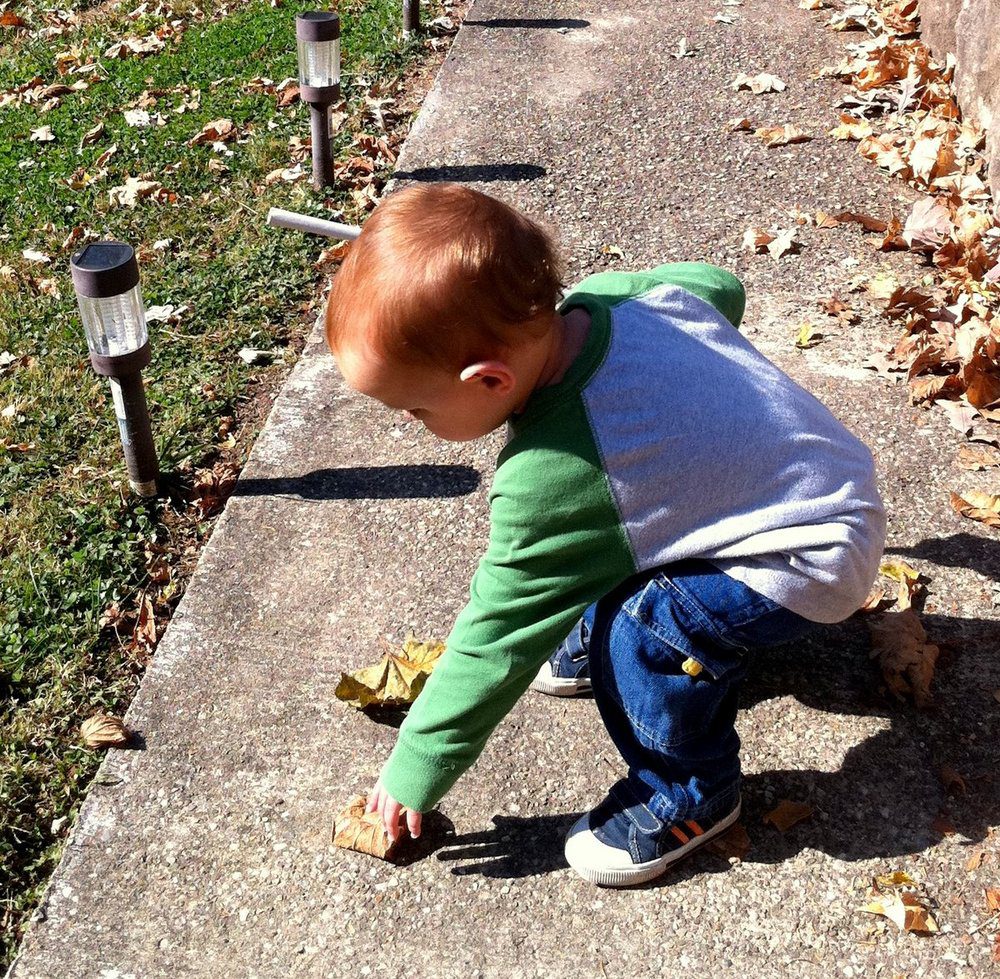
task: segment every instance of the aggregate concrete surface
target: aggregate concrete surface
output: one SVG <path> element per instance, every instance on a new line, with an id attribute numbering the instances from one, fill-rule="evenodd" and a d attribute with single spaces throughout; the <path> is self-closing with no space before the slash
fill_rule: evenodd
<path id="1" fill-rule="evenodd" d="M 486 496 L 500 435 L 469 445 L 445 444 L 345 390 L 316 332 L 281 396 L 128 715 L 142 748 L 108 755 L 12 973 L 14 979 L 221 976 L 595 976 L 982 976 L 995 974 L 983 887 L 1000 884 L 998 758 L 997 533 L 959 518 L 948 506 L 948 489 L 987 488 L 989 478 L 954 467 L 960 439 L 941 413 L 909 408 L 904 387 L 860 366 L 896 332 L 848 283 L 889 270 L 918 276 L 915 257 L 879 254 L 860 230 L 802 228 L 802 253 L 777 261 L 740 250 L 745 226 L 789 226 L 788 210 L 904 209 L 910 193 L 822 134 L 833 125 L 839 83 L 814 76 L 839 58 L 845 40 L 792 0 L 559 2 L 476 0 L 413 130 L 400 164 L 402 180 L 458 178 L 504 198 L 557 228 L 574 279 L 603 267 L 640 268 L 671 260 L 708 259 L 736 271 L 751 297 L 743 330 L 761 349 L 817 395 L 873 447 L 891 519 L 888 552 L 913 562 L 930 580 L 924 624 L 945 647 L 928 713 L 894 703 L 881 694 L 860 617 L 762 658 L 743 699 L 744 821 L 753 849 L 740 861 L 701 852 L 655 884 L 631 891 L 599 890 L 577 878 L 562 861 L 562 836 L 578 814 L 598 802 L 622 768 L 589 699 L 562 702 L 528 693 L 498 730 L 478 764 L 444 801 L 402 866 L 332 848 L 332 815 L 351 795 L 372 785 L 396 732 L 334 700 L 339 674 L 374 660 L 381 636 L 447 635 L 488 532 Z M 901 869 L 920 881 L 937 904 L 938 934 L 920 938 L 858 912 L 872 875 Z M 760 124 L 794 122 L 821 138 L 769 151 L 752 135 L 725 132 L 724 120 L 745 114 Z M 782 834 L 761 819 L 785 797 L 814 805 L 815 815 Z M 728 87 L 737 72 L 771 71 L 789 82 L 785 93 L 757 96 Z M 832 326 L 816 304 L 838 291 L 864 313 L 859 324 Z M 806 352 L 793 349 L 797 325 L 807 317 L 825 328 L 829 340 Z M 946 793 L 942 766 L 965 777 Z M 675 58 L 681 36 L 695 55 Z"/>

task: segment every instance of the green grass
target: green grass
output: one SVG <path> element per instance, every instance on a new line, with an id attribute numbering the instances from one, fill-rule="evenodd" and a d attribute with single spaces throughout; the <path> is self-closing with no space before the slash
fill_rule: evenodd
<path id="1" fill-rule="evenodd" d="M 164 614 L 179 597 L 195 549 L 211 530 L 178 496 L 145 504 L 129 496 L 107 385 L 90 370 L 68 270 L 69 256 L 80 243 L 62 244 L 75 227 L 129 242 L 138 249 L 145 303 L 190 307 L 177 325 L 151 324 L 153 362 L 144 374 L 162 468 L 181 486 L 184 474 L 220 453 L 219 419 L 241 414 L 249 383 L 261 369 L 247 366 L 236 355 L 242 346 L 285 349 L 290 363 L 303 330 L 303 308 L 316 292 L 316 240 L 263 227 L 271 205 L 316 213 L 338 206 L 348 221 L 360 219 L 345 189 L 324 199 L 303 182 L 262 187 L 265 173 L 289 164 L 288 139 L 308 136 L 307 107 L 276 108 L 275 97 L 246 87 L 258 75 L 278 81 L 295 73 L 293 15 L 316 4 L 289 0 L 277 8 L 257 0 L 225 10 L 210 5 L 157 55 L 116 61 L 101 54 L 124 33 L 142 36 L 166 23 L 163 16 L 127 21 L 128 6 L 96 10 L 73 32 L 44 41 L 0 28 L 0 94 L 39 76 L 48 82 L 102 79 L 43 114 L 35 104 L 0 107 L 0 267 L 0 349 L 17 359 L 0 370 L 0 966 L 11 959 L 23 925 L 60 853 L 60 846 L 100 759 L 77 740 L 78 724 L 97 709 L 123 713 L 145 665 L 146 653 L 99 623 L 113 601 L 126 610 L 146 591 Z M 341 3 L 348 124 L 335 141 L 335 152 L 344 156 L 355 133 L 373 125 L 361 108 L 369 84 L 396 81 L 422 54 L 419 43 L 402 44 L 398 34 L 399 0 Z M 178 198 L 171 204 L 142 203 L 134 209 L 110 207 L 108 190 L 139 174 L 150 174 Z M 221 117 L 233 119 L 242 134 L 229 156 L 186 143 L 206 122 Z M 163 126 L 132 128 L 121 113 L 146 90 L 155 93 Z M 54 55 L 73 48 L 83 60 L 95 56 L 101 68 L 93 74 L 58 76 Z M 94 173 L 98 156 L 116 143 L 105 178 L 76 191 L 66 181 L 79 167 Z M 170 573 L 151 581 L 149 549 L 165 554 Z M 198 108 L 175 113 L 186 97 L 182 84 L 202 93 Z M 52 257 L 46 266 L 27 263 L 21 250 L 34 249 Z M 93 145 L 81 146 L 82 136 L 101 121 L 105 132 Z M 56 141 L 31 142 L 30 131 L 48 124 Z M 40 9 L 16 8 L 32 28 L 42 25 Z M 194 10 L 190 2 L 175 5 L 179 17 Z M 229 167 L 221 176 L 209 167 L 214 159 Z M 151 244 L 164 238 L 171 245 L 155 252 Z"/>

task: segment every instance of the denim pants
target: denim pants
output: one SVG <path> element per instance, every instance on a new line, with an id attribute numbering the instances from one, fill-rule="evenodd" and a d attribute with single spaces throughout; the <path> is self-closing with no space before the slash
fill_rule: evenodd
<path id="1" fill-rule="evenodd" d="M 609 734 L 629 767 L 628 782 L 655 816 L 666 822 L 692 818 L 715 819 L 730 812 L 738 800 L 740 779 L 739 740 L 735 727 L 739 690 L 746 675 L 749 649 L 776 645 L 801 637 L 816 626 L 702 561 L 688 559 L 630 579 L 585 611 L 584 620 L 589 632 L 589 662 L 594 697 Z"/>

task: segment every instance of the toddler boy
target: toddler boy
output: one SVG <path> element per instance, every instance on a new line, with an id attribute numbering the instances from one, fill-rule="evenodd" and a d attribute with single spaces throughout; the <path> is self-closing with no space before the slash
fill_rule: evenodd
<path id="1" fill-rule="evenodd" d="M 493 729 L 531 684 L 548 693 L 575 693 L 590 685 L 603 720 L 627 767 L 627 775 L 568 833 L 566 859 L 586 880 L 621 887 L 651 879 L 736 820 L 740 812 L 738 740 L 734 722 L 749 649 L 794 641 L 818 623 L 840 622 L 864 602 L 880 559 L 886 526 L 870 453 L 821 404 L 763 357 L 737 330 L 744 310 L 743 286 L 728 272 L 700 263 L 678 263 L 639 273 L 606 272 L 589 277 L 559 302 L 561 265 L 544 231 L 503 203 L 459 185 L 415 186 L 390 195 L 370 218 L 335 279 L 327 313 L 327 339 L 347 384 L 395 409 L 406 410 L 440 438 L 468 441 L 508 423 L 508 441 L 499 458 L 490 498 L 490 540 L 444 654 L 406 720 L 368 803 L 394 838 L 405 826 L 418 836 L 421 812 L 433 807 L 476 759 Z"/>

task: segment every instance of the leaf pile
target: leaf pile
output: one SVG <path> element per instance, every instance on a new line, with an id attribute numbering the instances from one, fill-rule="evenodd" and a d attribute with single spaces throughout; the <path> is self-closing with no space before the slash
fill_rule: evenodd
<path id="1" fill-rule="evenodd" d="M 389 650 L 378 664 L 342 676 L 335 692 L 336 697 L 359 709 L 409 706 L 416 699 L 438 660 L 445 651 L 445 644 L 437 641 L 419 642 L 410 634 L 399 651 Z"/>
<path id="2" fill-rule="evenodd" d="M 841 77 L 852 89 L 841 102 L 841 124 L 831 136 L 858 139 L 858 154 L 927 195 L 915 203 L 904 221 L 892 214 L 885 227 L 880 250 L 910 250 L 925 256 L 933 272 L 920 287 L 899 286 L 887 296 L 887 314 L 900 322 L 905 332 L 893 348 L 868 364 L 883 373 L 905 372 L 913 404 L 950 403 L 968 411 L 967 435 L 975 418 L 1000 423 L 1000 235 L 985 181 L 984 133 L 962 120 L 952 87 L 953 63 L 936 63 L 926 45 L 917 38 L 918 13 L 916 0 L 872 0 L 866 5 L 858 5 L 858 23 L 875 36 L 848 46 L 848 57 L 838 66 L 823 72 Z M 996 435 L 972 437 L 995 444 Z"/>

